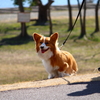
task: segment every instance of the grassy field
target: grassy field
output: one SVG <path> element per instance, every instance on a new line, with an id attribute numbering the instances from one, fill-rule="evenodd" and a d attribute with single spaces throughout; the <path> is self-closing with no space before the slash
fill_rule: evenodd
<path id="1" fill-rule="evenodd" d="M 47 79 L 47 74 L 41 62 L 41 61 L 37 55 L 35 49 L 35 42 L 34 44 L 33 40 L 29 41 L 22 41 L 21 44 L 9 45 L 9 41 L 8 39 L 6 44 L 6 40 L 2 43 L 0 42 L 0 84 L 9 84 L 17 82 L 28 81 L 33 81 Z M 94 30 L 94 20 L 93 18 L 89 18 L 88 17 L 86 26 L 87 28 L 87 35 L 88 39 L 84 39 L 78 40 L 75 42 L 73 42 L 74 38 L 76 38 L 80 33 L 80 25 L 78 21 L 70 37 L 67 42 L 62 49 L 65 50 L 66 50 L 73 54 L 78 64 L 79 69 L 78 74 L 93 73 L 95 73 L 97 68 L 100 67 L 100 32 L 96 33 L 95 33 L 94 37 L 91 38 L 90 35 Z M 20 33 L 20 25 L 21 24 L 12 22 L 13 23 L 8 22 L 10 23 L 0 23 L 0 40 L 7 38 L 7 39 L 9 38 L 18 36 Z M 67 30 L 68 26 L 68 19 L 53 19 L 53 32 L 58 32 L 60 37 L 59 38 L 59 46 L 61 45 L 68 34 Z M 28 34 L 31 35 L 35 32 L 48 36 L 49 32 L 49 26 L 33 26 L 34 22 L 29 22 L 31 23 L 27 23 L 28 29 Z M 13 42 L 18 42 L 17 40 Z"/>

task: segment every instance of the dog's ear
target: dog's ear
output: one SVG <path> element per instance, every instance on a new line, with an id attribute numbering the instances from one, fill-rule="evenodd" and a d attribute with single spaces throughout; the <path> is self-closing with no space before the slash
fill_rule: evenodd
<path id="1" fill-rule="evenodd" d="M 57 41 L 59 36 L 58 33 L 54 33 L 50 36 L 50 40 L 56 42 Z"/>
<path id="2" fill-rule="evenodd" d="M 37 33 L 33 33 L 33 38 L 36 42 L 37 41 L 41 38 L 41 35 Z"/>

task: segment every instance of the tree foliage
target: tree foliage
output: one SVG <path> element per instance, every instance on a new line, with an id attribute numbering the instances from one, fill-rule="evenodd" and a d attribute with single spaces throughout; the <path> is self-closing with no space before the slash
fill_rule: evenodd
<path id="1" fill-rule="evenodd" d="M 18 3 L 19 0 L 14 0 L 14 5 L 19 5 L 19 1 Z M 22 2 L 26 2 L 28 0 L 22 0 Z"/>

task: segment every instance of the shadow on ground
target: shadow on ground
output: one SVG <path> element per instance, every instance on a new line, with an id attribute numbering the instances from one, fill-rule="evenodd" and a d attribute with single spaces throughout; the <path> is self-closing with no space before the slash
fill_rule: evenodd
<path id="1" fill-rule="evenodd" d="M 86 82 L 73 83 L 69 85 L 73 85 L 84 84 L 87 84 L 86 89 L 85 89 L 81 91 L 77 91 L 66 95 L 71 96 L 81 96 L 90 95 L 96 93 L 100 93 L 100 81 L 97 81 L 99 79 L 100 80 L 100 77 L 98 77 L 96 78 L 91 79 L 94 81 Z"/>
<path id="2" fill-rule="evenodd" d="M 33 41 L 33 40 L 32 36 L 23 37 L 19 36 L 15 37 L 9 38 L 5 38 L 0 41 L 0 46 L 7 45 L 19 45 L 26 44 L 31 41 Z"/>

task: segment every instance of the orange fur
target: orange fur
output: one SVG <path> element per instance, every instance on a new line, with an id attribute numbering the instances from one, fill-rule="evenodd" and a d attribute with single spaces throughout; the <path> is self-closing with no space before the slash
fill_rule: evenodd
<path id="1" fill-rule="evenodd" d="M 49 74 L 49 77 L 48 78 L 58 77 L 60 76 L 64 76 L 59 74 L 59 73 L 63 73 L 71 75 L 72 73 L 76 73 L 78 70 L 77 64 L 74 58 L 69 52 L 60 50 L 58 47 L 58 42 L 57 44 L 58 38 L 58 33 L 55 33 L 53 34 L 49 37 L 45 37 L 36 33 L 34 33 L 33 37 L 36 43 L 36 48 L 37 52 L 42 60 L 44 65 L 46 69 Z M 44 49 L 42 50 L 41 51 L 41 46 L 44 46 Z M 43 51 L 45 52 L 40 52 Z"/>
<path id="2" fill-rule="evenodd" d="M 58 71 L 62 72 L 63 71 L 66 73 L 70 74 L 77 71 L 77 65 L 75 60 L 71 54 L 69 52 L 65 51 L 61 51 L 59 52 L 60 51 L 56 52 L 56 54 L 50 58 L 52 66 L 59 66 L 59 67 Z"/>

